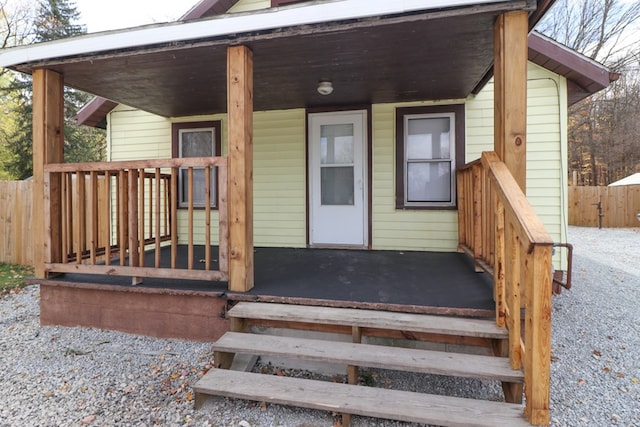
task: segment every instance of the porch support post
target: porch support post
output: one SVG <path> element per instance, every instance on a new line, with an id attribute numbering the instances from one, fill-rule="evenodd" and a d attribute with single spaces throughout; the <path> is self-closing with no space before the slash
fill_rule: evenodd
<path id="1" fill-rule="evenodd" d="M 36 278 L 46 278 L 45 263 L 62 262 L 61 215 L 61 183 L 59 174 L 51 174 L 45 190 L 45 182 L 44 165 L 54 163 L 62 163 L 64 154 L 64 110 L 63 103 L 64 87 L 63 76 L 56 72 L 45 69 L 36 69 L 33 73 L 33 173 L 34 180 L 33 193 L 33 213 L 34 263 Z"/>
<path id="2" fill-rule="evenodd" d="M 230 291 L 243 292 L 250 290 L 254 284 L 253 231 L 253 69 L 252 51 L 245 46 L 228 47 L 227 57 L 228 99 L 228 147 L 229 167 L 228 172 L 229 248 L 229 276 L 228 287 Z"/>
<path id="3" fill-rule="evenodd" d="M 494 26 L 494 150 L 510 171 L 523 192 L 526 192 L 526 125 L 527 103 L 527 85 L 528 13 L 524 11 L 517 11 L 503 14 L 498 17 Z"/>

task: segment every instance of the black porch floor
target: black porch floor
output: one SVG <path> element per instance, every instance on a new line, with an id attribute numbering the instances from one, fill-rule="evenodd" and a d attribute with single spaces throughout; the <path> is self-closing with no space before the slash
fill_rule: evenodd
<path id="1" fill-rule="evenodd" d="M 254 260 L 255 268 L 255 287 L 247 293 L 228 293 L 226 282 L 217 283 L 159 278 L 146 278 L 137 288 L 218 293 L 232 300 L 294 302 L 306 304 L 379 308 L 385 307 L 392 310 L 480 316 L 493 316 L 494 306 L 491 282 L 485 274 L 475 272 L 472 264 L 465 254 L 457 253 L 378 251 L 320 249 L 256 248 Z M 65 284 L 110 285 L 131 287 L 130 277 L 76 274 L 67 274 L 47 281 Z M 185 266 L 187 247 L 180 247 L 178 266 Z M 195 253 L 196 259 L 204 258 L 203 247 L 197 247 Z M 169 248 L 163 248 L 163 266 L 169 259 Z M 150 253 L 146 265 L 153 265 L 153 257 Z"/>

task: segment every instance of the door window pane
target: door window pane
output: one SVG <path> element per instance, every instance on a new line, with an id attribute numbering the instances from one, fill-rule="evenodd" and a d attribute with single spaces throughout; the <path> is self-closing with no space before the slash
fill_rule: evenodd
<path id="1" fill-rule="evenodd" d="M 321 167 L 321 205 L 354 205 L 354 168 L 352 167 Z"/>
<path id="2" fill-rule="evenodd" d="M 353 164 L 354 158 L 354 129 L 353 124 L 342 124 L 338 125 L 321 125 L 321 164 Z"/>

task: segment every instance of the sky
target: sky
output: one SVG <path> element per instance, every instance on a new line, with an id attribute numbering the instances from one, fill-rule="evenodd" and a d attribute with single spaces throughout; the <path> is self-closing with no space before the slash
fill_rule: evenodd
<path id="1" fill-rule="evenodd" d="M 80 23 L 85 24 L 89 33 L 136 26 L 145 24 L 174 21 L 184 14 L 195 4 L 197 0 L 110 0 L 106 2 L 98 0 L 75 0 L 76 7 L 81 14 Z"/>

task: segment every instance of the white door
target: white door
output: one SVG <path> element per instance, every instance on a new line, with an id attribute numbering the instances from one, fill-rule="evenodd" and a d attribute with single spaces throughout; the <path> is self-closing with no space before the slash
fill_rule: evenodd
<path id="1" fill-rule="evenodd" d="M 368 231 L 366 153 L 366 111 L 349 112 L 317 113 L 309 115 L 309 195 L 310 245 L 339 245 L 365 247 L 368 243 Z"/>

